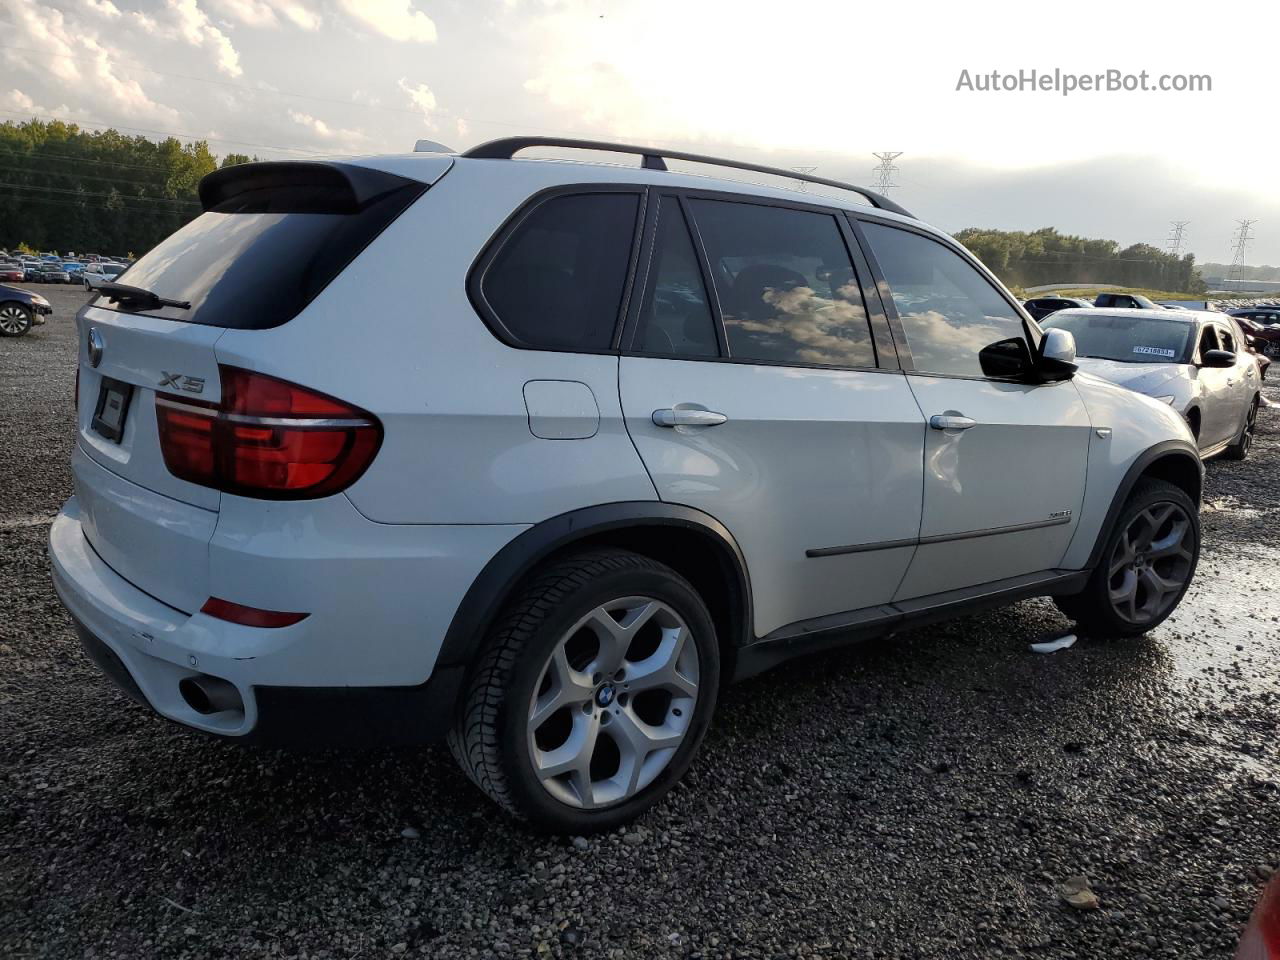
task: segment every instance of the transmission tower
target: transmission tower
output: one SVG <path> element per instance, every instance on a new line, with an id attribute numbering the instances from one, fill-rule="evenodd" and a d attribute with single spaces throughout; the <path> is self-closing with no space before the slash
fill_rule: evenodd
<path id="1" fill-rule="evenodd" d="M 811 166 L 798 166 L 790 168 L 796 172 L 805 175 L 811 174 L 818 169 L 816 165 Z M 799 179 L 796 181 L 798 192 L 807 192 L 807 181 Z"/>
<path id="2" fill-rule="evenodd" d="M 897 186 L 893 179 L 893 175 L 897 172 L 898 168 L 893 161 L 903 155 L 902 151 L 895 152 L 873 152 L 873 154 L 880 162 L 872 171 L 875 180 L 874 187 L 880 194 L 887 195 L 889 191 Z"/>
<path id="3" fill-rule="evenodd" d="M 1243 272 L 1246 262 L 1247 245 L 1253 238 L 1249 230 L 1257 220 L 1237 220 L 1238 228 L 1232 238 L 1234 245 L 1233 259 L 1229 269 L 1227 279 L 1233 281 L 1239 281 L 1243 279 Z"/>
<path id="4" fill-rule="evenodd" d="M 1181 256 L 1181 252 L 1185 238 L 1185 228 L 1189 225 L 1190 221 L 1171 221 L 1170 234 L 1166 241 L 1168 253 L 1175 257 Z"/>

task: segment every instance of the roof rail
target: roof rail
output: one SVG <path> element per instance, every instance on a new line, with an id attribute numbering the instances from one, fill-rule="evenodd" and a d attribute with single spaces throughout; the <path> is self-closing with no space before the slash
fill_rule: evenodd
<path id="1" fill-rule="evenodd" d="M 913 215 L 887 197 L 863 187 L 796 171 L 711 156 L 633 145 L 568 138 L 525 136 L 496 139 L 476 146 L 462 153 L 463 157 L 482 159 L 512 159 L 517 152 L 534 147 L 556 147 L 640 155 L 644 169 L 667 170 L 665 159 L 679 160 L 744 170 L 823 185 L 857 193 L 867 199 L 874 207 L 915 219 Z"/>

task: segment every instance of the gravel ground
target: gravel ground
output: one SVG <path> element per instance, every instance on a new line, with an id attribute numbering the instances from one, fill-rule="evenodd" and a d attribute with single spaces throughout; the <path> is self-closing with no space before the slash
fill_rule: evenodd
<path id="1" fill-rule="evenodd" d="M 257 752 L 181 732 L 126 701 L 85 660 L 48 582 L 46 524 L 68 493 L 74 339 L 70 318 L 84 297 L 75 289 L 49 288 L 58 317 L 22 339 L 0 343 L 0 822 L 0 957 L 34 957 L 974 957 L 1228 957 L 1264 879 L 1280 860 L 1276 683 L 1280 638 L 1275 531 L 1280 493 L 1280 414 L 1267 409 L 1251 460 L 1208 466 L 1205 551 L 1197 581 L 1176 617 L 1146 638 L 1123 643 L 1088 640 L 1048 657 L 1029 653 L 1028 642 L 1068 624 L 1047 601 L 1035 601 L 800 662 L 730 689 L 689 779 L 634 829 L 586 841 L 530 836 L 501 817 L 459 774 L 441 747 L 337 756 Z M 1057 884 L 1078 873 L 1087 876 L 1101 909 L 1077 911 L 1062 901 Z"/>

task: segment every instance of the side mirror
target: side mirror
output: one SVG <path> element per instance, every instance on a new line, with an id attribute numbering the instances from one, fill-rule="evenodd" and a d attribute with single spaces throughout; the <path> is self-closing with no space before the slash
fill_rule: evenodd
<path id="1" fill-rule="evenodd" d="M 991 343 L 979 351 L 979 361 L 982 371 L 986 376 L 1005 379 L 1021 379 L 1029 376 L 1033 368 L 1033 361 L 1025 341 L 1019 336 Z"/>
<path id="2" fill-rule="evenodd" d="M 1233 366 L 1237 357 L 1233 352 L 1219 349 L 1213 349 L 1205 352 L 1202 356 L 1200 366 L 1212 368 L 1229 368 Z"/>
<path id="3" fill-rule="evenodd" d="M 1069 379 L 1077 372 L 1076 355 L 1076 346 L 1073 334 L 1069 331 L 1057 328 L 1047 330 L 1040 346 L 1040 355 L 1036 364 L 1037 376 L 1044 382 L 1054 382 Z"/>

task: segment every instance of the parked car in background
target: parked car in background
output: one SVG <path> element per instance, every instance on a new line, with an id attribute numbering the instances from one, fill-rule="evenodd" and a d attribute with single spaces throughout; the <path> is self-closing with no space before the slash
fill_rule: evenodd
<path id="1" fill-rule="evenodd" d="M 1177 308 L 1167 308 L 1158 304 L 1146 297 L 1141 295 L 1124 293 L 1111 293 L 1103 292 L 1095 296 L 1093 306 L 1101 308 L 1123 308 L 1160 310 Z"/>
<path id="2" fill-rule="evenodd" d="M 1051 296 L 1042 296 L 1025 301 L 1023 305 L 1034 319 L 1038 321 L 1058 310 L 1076 308 L 1086 308 L 1093 305 L 1088 301 L 1078 298 Z"/>
<path id="3" fill-rule="evenodd" d="M 62 264 L 63 269 L 72 276 L 74 282 L 78 281 L 78 275 L 86 267 L 84 263 L 77 261 L 64 261 Z"/>
<path id="4" fill-rule="evenodd" d="M 1248 308 L 1239 310 L 1234 310 L 1229 313 L 1247 334 L 1261 342 L 1263 352 L 1270 357 L 1280 357 L 1280 308 Z"/>
<path id="5" fill-rule="evenodd" d="M 80 277 L 86 290 L 95 290 L 102 283 L 116 280 L 125 270 L 124 265 L 102 261 L 97 261 L 87 265 Z"/>
<path id="6" fill-rule="evenodd" d="M 543 828 L 577 835 L 613 828 L 648 809 L 684 776 L 711 720 L 720 688 L 803 652 L 1026 596 L 1050 596 L 1087 631 L 1104 638 L 1145 633 L 1178 605 L 1197 565 L 1202 467 L 1186 423 L 1172 408 L 1076 371 L 1071 333 L 1039 330 L 1001 283 L 959 244 L 886 198 L 854 186 L 837 198 L 667 170 L 654 148 L 604 144 L 603 149 L 647 158 L 643 166 L 513 159 L 518 150 L 566 143 L 515 137 L 464 154 L 233 165 L 203 178 L 199 193 L 205 212 L 137 261 L 119 288 L 96 294 L 80 312 L 75 491 L 49 530 L 53 581 L 92 659 L 133 697 L 174 721 L 235 740 L 327 742 L 446 736 L 461 767 L 498 806 Z M 377 316 L 378 336 L 350 336 L 352 316 Z M 743 164 L 676 154 L 724 169 Z M 806 175 L 747 165 L 792 181 Z M 1098 456 L 1096 430 L 1114 431 Z"/>
<path id="7" fill-rule="evenodd" d="M 1079 369 L 1167 403 L 1187 420 L 1203 458 L 1222 453 L 1230 459 L 1244 459 L 1251 448 L 1260 398 L 1261 373 L 1253 355 L 1245 347 L 1243 333 L 1230 317 L 1210 312 L 1156 310 L 1117 309 L 1064 310 L 1043 321 L 1043 328 L 1069 331 L 1076 340 Z"/>
<path id="8" fill-rule="evenodd" d="M 52 308 L 48 300 L 36 293 L 21 289 L 0 284 L 0 336 L 15 337 L 25 335 L 35 323 L 43 323 L 48 316 L 52 314 Z"/>
<path id="9" fill-rule="evenodd" d="M 0 264 L 0 282 L 21 282 L 25 280 L 25 272 L 19 263 L 8 263 L 6 264 Z"/>
<path id="10" fill-rule="evenodd" d="M 60 263 L 47 262 L 36 268 L 33 278 L 35 282 L 44 283 L 69 283 L 73 282 L 71 275 L 64 269 Z"/>

